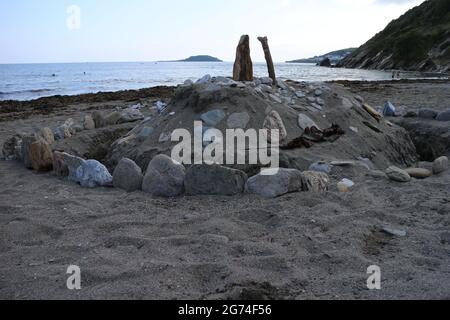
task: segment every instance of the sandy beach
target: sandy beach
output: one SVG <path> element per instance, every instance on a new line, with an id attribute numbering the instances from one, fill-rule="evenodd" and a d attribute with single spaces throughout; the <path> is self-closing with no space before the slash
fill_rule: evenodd
<path id="1" fill-rule="evenodd" d="M 422 181 L 415 179 L 406 184 L 368 176 L 366 171 L 344 168 L 330 174 L 332 180 L 330 191 L 323 193 L 291 193 L 275 199 L 264 199 L 255 195 L 243 194 L 231 197 L 219 196 L 183 196 L 171 199 L 156 198 L 142 192 L 127 193 L 113 188 L 84 189 L 66 179 L 25 169 L 19 162 L 0 160 L 0 298 L 7 299 L 450 299 L 450 170 Z M 156 101 L 170 101 L 175 88 L 159 87 L 145 90 L 66 97 L 52 97 L 30 102 L 0 101 L 0 146 L 9 137 L 17 133 L 31 133 L 42 127 L 56 127 L 69 117 L 81 122 L 84 114 L 95 110 L 112 111 L 118 106 L 138 104 L 151 107 Z M 404 111 L 428 108 L 440 111 L 450 108 L 450 80 L 422 81 L 338 82 L 333 85 L 342 85 L 374 106 L 382 106 L 387 99 Z M 82 271 L 82 291 L 69 291 L 66 286 L 68 265 L 79 265 Z M 382 290 L 367 290 L 367 267 L 378 264 L 382 271 Z M 343 177 L 350 177 L 357 185 L 348 193 L 339 193 L 335 185 Z M 407 232 L 405 237 L 391 236 L 382 231 L 386 227 Z M 151 108 L 142 108 L 145 116 L 151 115 Z"/>

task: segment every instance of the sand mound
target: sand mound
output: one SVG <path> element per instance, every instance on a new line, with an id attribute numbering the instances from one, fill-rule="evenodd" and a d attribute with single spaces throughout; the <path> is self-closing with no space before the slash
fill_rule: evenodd
<path id="1" fill-rule="evenodd" d="M 280 116 L 286 131 L 286 136 L 281 145 L 281 167 L 305 170 L 314 162 L 364 158 L 369 159 L 377 166 L 384 169 L 393 164 L 408 166 L 417 161 L 416 150 L 405 130 L 382 119 L 378 119 L 366 111 L 361 98 L 354 96 L 338 84 L 310 84 L 279 81 L 277 88 L 262 84 L 260 80 L 249 83 L 238 83 L 225 78 L 214 78 L 195 84 L 186 84 L 178 87 L 169 105 L 157 115 L 144 121 L 127 134 L 112 144 L 111 150 L 105 160 L 109 167 L 115 167 L 120 160 L 125 157 L 132 159 L 144 170 L 153 157 L 159 154 L 170 155 L 172 148 L 178 143 L 170 142 L 170 136 L 174 130 L 184 128 L 194 135 L 194 121 L 203 121 L 204 131 L 213 128 L 218 129 L 225 135 L 225 130 L 230 128 L 255 129 L 263 129 L 268 117 L 274 111 Z M 252 174 L 255 167 L 240 168 Z"/>

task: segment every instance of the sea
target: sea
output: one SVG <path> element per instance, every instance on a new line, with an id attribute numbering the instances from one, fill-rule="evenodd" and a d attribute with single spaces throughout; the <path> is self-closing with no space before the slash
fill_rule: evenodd
<path id="1" fill-rule="evenodd" d="M 232 76 L 233 63 L 229 62 L 130 62 L 116 63 L 71 63 L 49 64 L 0 64 L 0 100 L 29 100 L 56 95 L 74 95 L 88 93 L 108 92 L 132 89 L 138 89 L 159 86 L 171 86 L 180 84 L 189 79 L 194 81 L 208 74 L 212 76 Z M 313 64 L 277 63 L 275 66 L 278 78 L 310 82 L 341 80 L 358 80 L 371 81 L 392 79 L 392 72 L 368 70 L 319 67 Z M 254 74 L 258 77 L 267 76 L 267 69 L 265 63 L 254 63 Z M 403 79 L 416 79 L 436 76 L 417 73 L 403 72 L 399 75 Z"/>

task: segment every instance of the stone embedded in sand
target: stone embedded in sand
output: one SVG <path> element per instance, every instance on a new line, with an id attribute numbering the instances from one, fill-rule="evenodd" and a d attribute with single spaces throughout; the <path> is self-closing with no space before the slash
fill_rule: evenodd
<path id="1" fill-rule="evenodd" d="M 119 163 L 115 169 L 113 175 L 113 186 L 116 188 L 122 189 L 128 192 L 132 192 L 134 191 L 141 190 L 142 186 L 143 177 L 142 170 L 135 162 L 129 159 L 123 158 Z"/>
<path id="2" fill-rule="evenodd" d="M 58 177 L 67 177 L 69 174 L 69 169 L 67 165 L 64 160 L 64 153 L 58 151 L 54 151 L 56 152 L 53 152 L 53 174 Z"/>
<path id="3" fill-rule="evenodd" d="M 267 169 L 272 172 L 265 172 L 271 174 L 263 174 L 261 173 L 248 179 L 245 188 L 247 193 L 255 194 L 267 198 L 275 198 L 288 193 L 297 192 L 302 190 L 302 182 L 304 178 L 300 170 L 279 168 L 280 169 Z"/>
<path id="4" fill-rule="evenodd" d="M 409 168 L 405 170 L 412 178 L 421 179 L 425 179 L 431 176 L 432 176 L 432 172 L 429 170 L 421 168 Z"/>
<path id="5" fill-rule="evenodd" d="M 92 116 L 88 114 L 89 115 L 85 115 L 83 125 L 85 130 L 91 130 L 95 129 L 95 122 Z"/>
<path id="6" fill-rule="evenodd" d="M 242 112 L 240 113 L 234 113 L 229 116 L 227 122 L 227 127 L 230 129 L 246 129 L 247 126 L 250 120 L 250 115 L 246 112 Z"/>
<path id="7" fill-rule="evenodd" d="M 117 112 L 112 112 L 105 117 L 105 121 L 107 126 L 110 126 L 118 124 L 122 116 L 121 113 Z"/>
<path id="8" fill-rule="evenodd" d="M 442 112 L 437 115 L 436 120 L 446 122 L 446 121 L 450 121 L 450 110 L 447 110 Z"/>
<path id="9" fill-rule="evenodd" d="M 330 179 L 327 173 L 323 172 L 313 171 L 306 171 L 302 173 L 303 175 L 303 181 L 302 190 L 305 191 L 321 192 L 325 192 L 329 190 L 330 180 Z"/>
<path id="10" fill-rule="evenodd" d="M 219 124 L 226 116 L 225 112 L 222 110 L 218 109 L 216 110 L 212 110 L 201 115 L 200 119 L 208 126 L 214 127 L 215 126 Z"/>
<path id="11" fill-rule="evenodd" d="M 187 170 L 185 180 L 185 188 L 188 195 L 224 195 L 229 196 L 238 194 L 243 192 L 248 177 L 244 172 L 214 164 L 212 165 L 203 164 L 201 165 L 193 165 Z"/>
<path id="12" fill-rule="evenodd" d="M 30 145 L 29 152 L 29 156 L 31 164 L 34 170 L 39 171 L 51 171 L 53 164 L 53 156 L 51 148 L 49 144 L 44 140 L 44 139 L 40 138 Z"/>
<path id="13" fill-rule="evenodd" d="M 317 89 L 314 91 L 314 95 L 317 97 L 321 96 L 323 93 L 323 91 L 319 89 Z"/>
<path id="14" fill-rule="evenodd" d="M 279 132 L 279 140 L 280 144 L 284 142 L 287 138 L 287 132 L 284 124 L 278 112 L 274 110 L 267 115 L 267 116 L 264 121 L 263 125 L 263 129 L 267 129 L 267 141 L 272 143 L 271 138 L 271 134 L 272 130 L 278 130 Z"/>
<path id="15" fill-rule="evenodd" d="M 436 118 L 438 114 L 436 111 L 429 109 L 419 109 L 418 113 L 418 117 L 420 118 L 433 120 L 436 119 Z"/>
<path id="16" fill-rule="evenodd" d="M 330 174 L 333 168 L 333 166 L 327 163 L 323 162 L 318 162 L 311 164 L 309 168 L 310 171 L 319 172 L 324 172 L 322 173 Z"/>
<path id="17" fill-rule="evenodd" d="M 6 140 L 3 146 L 2 150 L 3 158 L 8 161 L 17 160 L 21 161 L 22 159 L 22 135 L 14 135 Z"/>
<path id="18" fill-rule="evenodd" d="M 99 162 L 95 160 L 86 160 L 78 168 L 76 172 L 75 179 L 82 187 L 87 188 L 93 188 L 105 186 L 112 186 L 112 181 L 113 179 L 107 168 Z"/>
<path id="19" fill-rule="evenodd" d="M 383 112 L 383 116 L 388 117 L 395 117 L 396 113 L 396 109 L 394 105 L 389 101 L 386 101 L 385 105 L 384 106 Z"/>
<path id="20" fill-rule="evenodd" d="M 118 119 L 118 124 L 133 122 L 137 121 L 142 120 L 145 118 L 141 111 L 137 109 L 129 108 L 121 112 L 121 116 L 119 120 Z"/>
<path id="21" fill-rule="evenodd" d="M 29 169 L 32 169 L 33 167 L 30 156 L 30 148 L 33 143 L 37 141 L 35 135 L 29 135 L 22 138 L 22 142 L 21 149 L 22 159 L 25 167 Z"/>
<path id="22" fill-rule="evenodd" d="M 385 172 L 378 170 L 370 170 L 367 174 L 367 176 L 377 179 L 386 179 L 388 178 Z"/>
<path id="23" fill-rule="evenodd" d="M 180 164 L 175 162 L 169 157 L 165 155 L 156 155 L 149 164 L 142 184 L 142 190 L 145 192 L 158 197 L 175 197 L 181 195 L 184 191 L 185 167 Z"/>
<path id="24" fill-rule="evenodd" d="M 85 162 L 85 160 L 79 157 L 71 155 L 67 153 L 62 153 L 63 163 L 67 166 L 69 174 L 68 173 L 69 180 L 74 182 L 78 182 L 77 177 L 77 171 L 80 166 Z"/>
<path id="25" fill-rule="evenodd" d="M 338 187 L 339 192 L 344 193 L 349 192 L 349 191 L 353 186 L 354 188 L 355 183 L 352 181 L 348 179 L 342 179 L 337 185 L 337 189 Z"/>
<path id="26" fill-rule="evenodd" d="M 250 39 L 248 35 L 243 35 L 240 40 L 236 52 L 236 57 L 233 69 L 233 80 L 238 81 L 253 81 L 253 66 L 250 54 Z"/>
<path id="27" fill-rule="evenodd" d="M 37 139 L 41 138 L 49 144 L 51 144 L 55 142 L 55 138 L 53 133 L 51 129 L 47 127 L 40 129 L 36 134 Z"/>
<path id="28" fill-rule="evenodd" d="M 140 142 L 142 142 L 146 140 L 154 131 L 154 129 L 155 128 L 146 126 L 144 127 L 143 127 L 137 136 L 137 140 Z"/>
<path id="29" fill-rule="evenodd" d="M 95 127 L 97 128 L 101 128 L 105 126 L 106 126 L 106 122 L 104 114 L 100 111 L 96 110 L 97 111 L 94 111 L 92 115 L 95 123 Z"/>
<path id="30" fill-rule="evenodd" d="M 72 137 L 72 134 L 67 126 L 63 125 L 55 129 L 53 133 L 54 133 L 54 136 L 55 140 L 61 140 L 66 139 Z"/>
<path id="31" fill-rule="evenodd" d="M 407 232 L 403 230 L 400 230 L 389 227 L 386 227 L 381 230 L 388 235 L 392 236 L 401 237 L 405 237 L 407 236 Z"/>
<path id="32" fill-rule="evenodd" d="M 204 76 L 196 81 L 196 84 L 206 84 L 210 82 L 211 82 L 212 79 L 211 75 L 208 74 Z"/>
<path id="33" fill-rule="evenodd" d="M 411 177 L 410 176 L 406 171 L 394 166 L 390 166 L 386 171 L 386 173 L 389 179 L 393 181 L 405 183 L 411 181 Z"/>
<path id="34" fill-rule="evenodd" d="M 437 159 L 433 162 L 433 173 L 437 175 L 446 171 L 449 169 L 449 159 L 446 157 L 444 156 Z"/>
<path id="35" fill-rule="evenodd" d="M 306 115 L 301 113 L 299 113 L 298 118 L 298 126 L 303 130 L 307 130 L 305 129 L 315 127 L 320 130 L 319 126 L 310 118 Z"/>

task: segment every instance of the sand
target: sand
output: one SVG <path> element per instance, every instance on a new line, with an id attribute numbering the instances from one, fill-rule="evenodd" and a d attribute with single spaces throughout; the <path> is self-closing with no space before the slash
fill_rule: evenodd
<path id="1" fill-rule="evenodd" d="M 128 194 L 117 189 L 105 188 L 87 190 L 60 178 L 27 170 L 20 163 L 0 161 L 0 298 L 7 299 L 362 299 L 450 299 L 450 204 L 449 171 L 441 175 L 404 184 L 366 177 L 364 172 L 342 172 L 332 177 L 335 184 L 341 176 L 350 175 L 356 185 L 351 192 L 342 195 L 335 188 L 324 194 L 296 193 L 269 200 L 250 195 L 230 197 L 209 196 L 183 197 L 169 200 L 153 198 L 141 192 Z M 87 109 L 113 110 L 119 103 L 152 103 L 158 96 L 121 99 L 119 94 L 112 102 L 108 96 L 95 102 L 81 98 L 70 100 L 47 112 L 29 113 L 26 108 L 4 111 L 5 103 L 0 103 L 0 143 L 19 129 L 28 133 L 43 125 L 53 126 L 69 117 L 80 119 Z M 370 91 L 354 83 L 351 88 L 374 105 L 382 104 L 386 95 L 396 103 L 408 105 L 411 101 L 437 101 L 431 107 L 442 108 L 443 101 L 448 101 L 448 83 L 419 82 L 415 83 L 390 83 L 388 92 L 383 84 L 374 84 Z M 382 272 L 382 290 L 371 291 L 366 288 L 367 268 L 372 265 L 379 265 Z M 81 267 L 82 291 L 69 291 L 66 286 L 68 265 L 77 265 Z M 392 237 L 380 231 L 385 227 L 406 231 L 406 237 Z"/>

